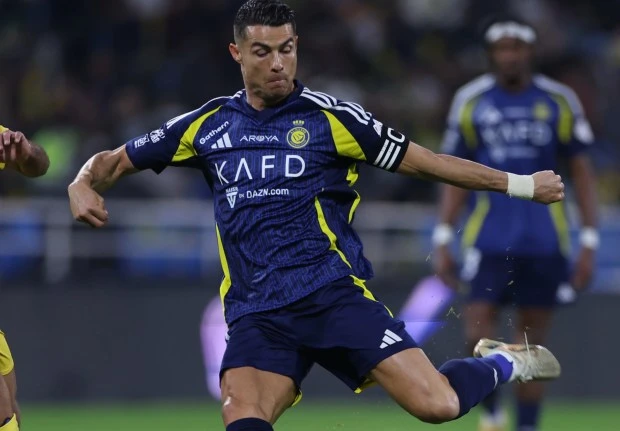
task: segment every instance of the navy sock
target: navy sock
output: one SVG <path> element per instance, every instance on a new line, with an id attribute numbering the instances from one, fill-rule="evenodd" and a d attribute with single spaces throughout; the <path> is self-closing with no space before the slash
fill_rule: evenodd
<path id="1" fill-rule="evenodd" d="M 498 385 L 505 382 L 509 379 L 512 372 L 512 363 L 502 356 L 500 357 L 506 362 L 505 364 L 494 355 L 492 357 L 482 358 L 469 358 L 449 361 L 440 367 L 439 371 L 447 377 L 450 384 L 458 396 L 460 405 L 459 417 L 463 416 L 495 390 Z"/>
<path id="2" fill-rule="evenodd" d="M 274 431 L 270 423 L 261 419 L 255 418 L 244 418 L 231 423 L 226 427 L 226 431 Z"/>
<path id="3" fill-rule="evenodd" d="M 517 431 L 533 431 L 537 429 L 538 422 L 541 404 L 538 402 L 523 402 L 519 401 L 517 404 Z"/>
<path id="4" fill-rule="evenodd" d="M 494 354 L 480 359 L 484 361 L 495 368 L 498 372 L 498 383 L 501 384 L 508 382 L 512 374 L 513 370 L 513 365 L 512 361 L 511 361 L 501 354 Z"/>

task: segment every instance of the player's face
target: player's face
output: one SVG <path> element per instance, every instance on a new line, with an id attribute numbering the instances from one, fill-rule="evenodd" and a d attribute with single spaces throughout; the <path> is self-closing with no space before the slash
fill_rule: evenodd
<path id="1" fill-rule="evenodd" d="M 235 44 L 231 44 L 230 51 L 233 57 L 241 66 L 245 85 L 249 92 L 263 100 L 266 105 L 276 103 L 286 97 L 293 91 L 297 65 L 297 38 L 291 25 L 287 24 L 279 27 L 263 26 L 250 26 L 246 28 L 246 38 Z"/>
<path id="2" fill-rule="evenodd" d="M 532 49 L 530 45 L 518 39 L 512 38 L 503 38 L 494 43 L 490 48 L 491 60 L 496 71 L 500 75 L 507 81 L 512 81 L 519 80 L 523 77 L 528 75 L 531 69 L 532 57 Z"/>

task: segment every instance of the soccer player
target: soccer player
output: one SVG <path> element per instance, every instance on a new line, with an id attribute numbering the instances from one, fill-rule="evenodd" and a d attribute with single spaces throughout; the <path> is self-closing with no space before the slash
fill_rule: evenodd
<path id="1" fill-rule="evenodd" d="M 28 140 L 23 133 L 10 130 L 0 125 L 0 170 L 7 169 L 15 170 L 28 177 L 37 177 L 45 174 L 49 166 L 49 159 L 46 153 L 42 148 Z M 0 379 L 0 431 L 18 431 L 19 409 L 16 399 L 17 386 L 13 359 L 3 331 L 0 331 Z"/>
<path id="2" fill-rule="evenodd" d="M 448 284 L 457 286 L 454 263 L 449 247 L 460 212 L 469 198 L 469 218 L 463 230 L 463 256 L 462 281 L 470 287 L 465 315 L 466 338 L 472 348 L 481 337 L 495 337 L 500 306 L 516 305 L 518 316 L 515 328 L 516 342 L 524 342 L 525 333 L 531 343 L 543 343 L 548 330 L 558 287 L 570 282 L 577 291 L 585 287 L 593 272 L 595 250 L 599 242 L 596 215 L 593 174 L 586 151 L 593 141 L 593 135 L 578 98 L 571 89 L 547 77 L 533 73 L 533 53 L 536 36 L 534 29 L 521 21 L 500 19 L 490 23 L 484 34 L 492 71 L 463 86 L 456 94 L 449 115 L 442 151 L 499 169 L 519 174 L 548 169 L 555 170 L 561 158 L 567 159 L 583 226 L 580 237 L 581 249 L 571 281 L 568 268 L 569 242 L 568 224 L 562 202 L 544 206 L 496 194 L 481 192 L 471 195 L 467 190 L 444 185 L 439 212 L 440 222 L 434 232 L 436 273 Z M 543 384 L 517 385 L 517 429 L 532 431 L 537 430 Z M 506 416 L 498 407 L 497 392 L 482 403 L 486 411 L 481 418 L 480 429 L 488 431 L 505 429 Z"/>
<path id="3" fill-rule="evenodd" d="M 419 146 L 376 119 L 357 104 L 339 101 L 327 94 L 312 91 L 295 79 L 298 41 L 293 10 L 278 0 L 249 0 L 238 10 L 234 23 L 234 42 L 228 47 L 232 57 L 240 66 L 245 89 L 230 97 L 215 98 L 194 111 L 175 117 L 158 129 L 130 141 L 115 150 L 98 153 L 86 163 L 68 189 L 72 214 L 78 220 L 99 228 L 109 220 L 101 193 L 124 176 L 147 169 L 161 172 L 168 166 L 185 166 L 201 170 L 213 192 L 217 235 L 224 276 L 220 290 L 229 333 L 221 370 L 222 413 L 226 431 L 270 431 L 279 416 L 299 399 L 301 383 L 315 362 L 324 367 L 355 391 L 377 382 L 408 412 L 426 422 L 439 423 L 459 418 L 501 384 L 511 381 L 558 377 L 561 368 L 552 353 L 540 346 L 529 346 L 529 356 L 524 345 L 486 344 L 475 353 L 483 357 L 449 361 L 437 370 L 386 307 L 367 289 L 365 281 L 373 276 L 370 263 L 363 256 L 361 243 L 351 224 L 360 197 L 352 187 L 358 176 L 359 161 L 387 170 L 473 189 L 494 191 L 547 204 L 564 199 L 562 179 L 550 170 L 522 176 L 509 174 L 451 156 L 437 155 Z"/>

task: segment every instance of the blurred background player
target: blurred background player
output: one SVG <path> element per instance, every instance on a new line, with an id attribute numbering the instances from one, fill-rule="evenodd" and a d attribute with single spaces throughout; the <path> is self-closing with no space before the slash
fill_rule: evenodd
<path id="1" fill-rule="evenodd" d="M 585 288 L 592 275 L 595 251 L 598 245 L 594 179 L 586 151 L 593 141 L 593 134 L 577 97 L 571 89 L 547 77 L 533 73 L 534 47 L 537 35 L 532 27 L 516 19 L 509 18 L 492 21 L 483 32 L 492 71 L 461 87 L 454 97 L 443 142 L 443 151 L 503 170 L 523 174 L 545 169 L 557 170 L 561 158 L 567 160 L 583 227 L 580 238 L 581 249 L 571 279 L 568 268 L 569 246 L 568 225 L 563 204 L 557 203 L 547 207 L 500 195 L 481 192 L 471 196 L 468 191 L 450 186 L 443 186 L 439 212 L 439 222 L 434 231 L 435 271 L 448 285 L 457 286 L 454 261 L 449 248 L 461 210 L 469 198 L 468 220 L 463 229 L 464 256 L 461 280 L 469 284 L 468 305 L 464 314 L 467 340 L 471 349 L 479 338 L 496 335 L 500 306 L 515 305 L 519 313 L 515 330 L 516 342 L 524 342 L 524 332 L 530 343 L 543 343 L 550 325 L 552 311 L 559 286 L 570 282 L 577 291 Z M 537 429 L 543 391 L 541 382 L 517 386 L 517 429 L 532 431 Z M 494 394 L 483 403 L 485 411 L 481 419 L 480 430 L 504 430 L 506 420 Z"/>
<path id="2" fill-rule="evenodd" d="M 28 177 L 37 177 L 45 174 L 49 166 L 49 159 L 46 153 L 42 148 L 28 140 L 23 133 L 10 130 L 0 125 L 0 170 L 9 169 L 14 170 Z M 7 342 L 4 333 L 0 331 L 0 379 L 0 430 L 18 430 L 19 408 L 16 399 L 17 386 L 13 359 Z"/>

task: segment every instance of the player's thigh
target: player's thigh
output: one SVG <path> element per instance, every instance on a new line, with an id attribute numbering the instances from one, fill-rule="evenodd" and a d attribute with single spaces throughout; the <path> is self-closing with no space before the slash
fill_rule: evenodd
<path id="1" fill-rule="evenodd" d="M 242 418 L 255 417 L 274 423 L 284 410 L 292 405 L 300 394 L 301 384 L 312 366 L 312 362 L 301 353 L 293 335 L 293 329 L 290 325 L 290 320 L 286 312 L 282 311 L 259 313 L 243 317 L 229 328 L 227 344 L 221 367 L 222 411 L 224 422 L 228 424 Z"/>
<path id="2" fill-rule="evenodd" d="M 14 414 L 13 407 L 12 398 L 8 387 L 3 377 L 0 377 L 0 423 L 5 419 L 10 417 Z"/>
<path id="3" fill-rule="evenodd" d="M 294 403 L 298 392 L 295 383 L 290 377 L 250 367 L 242 367 L 225 370 L 221 382 L 222 396 L 222 416 L 226 426 L 237 420 L 245 418 L 259 418 L 274 424 L 281 414 Z"/>
<path id="4" fill-rule="evenodd" d="M 317 325 L 327 328 L 320 337 L 308 335 L 308 340 L 313 340 L 308 347 L 312 349 L 312 358 L 358 393 L 372 383 L 379 383 L 406 410 L 420 419 L 431 422 L 451 419 L 458 414 L 458 401 L 448 382 L 432 365 L 408 333 L 403 322 L 393 317 L 384 305 L 373 297 L 371 293 L 360 286 L 356 285 L 336 285 L 322 292 L 322 302 L 330 305 L 320 313 L 311 315 L 312 320 L 302 326 L 310 328 Z"/>
<path id="5" fill-rule="evenodd" d="M 20 419 L 20 410 L 19 405 L 17 401 L 17 381 L 15 369 L 14 367 L 13 370 L 7 375 L 3 376 L 3 380 L 4 380 L 9 392 L 9 395 L 11 399 L 11 403 L 13 412 L 17 415 L 18 421 L 19 423 Z"/>
<path id="6" fill-rule="evenodd" d="M 455 418 L 459 412 L 459 399 L 450 385 L 446 377 L 437 370 L 428 359 L 424 352 L 419 348 L 412 348 L 397 353 L 380 362 L 370 373 L 371 378 L 384 388 L 389 395 L 402 407 L 411 414 L 426 422 L 443 422 Z"/>

